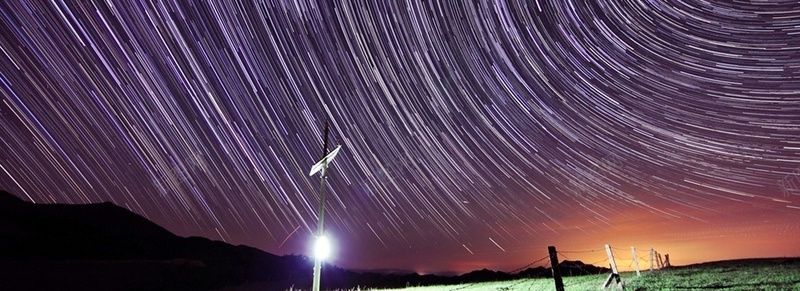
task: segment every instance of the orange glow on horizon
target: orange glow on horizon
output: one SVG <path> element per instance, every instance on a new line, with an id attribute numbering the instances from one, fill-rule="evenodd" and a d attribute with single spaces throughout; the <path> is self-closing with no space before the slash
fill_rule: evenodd
<path id="1" fill-rule="evenodd" d="M 800 221 L 787 219 L 785 213 L 779 213 L 775 211 L 734 204 L 714 212 L 698 210 L 686 213 L 680 218 L 665 219 L 644 208 L 632 207 L 614 217 L 609 217 L 610 225 L 600 231 L 582 216 L 559 222 L 565 226 L 573 226 L 575 230 L 554 229 L 559 233 L 552 233 L 552 239 L 545 242 L 536 242 L 529 248 L 519 251 L 501 251 L 485 255 L 478 252 L 473 256 L 466 255 L 456 263 L 449 265 L 449 269 L 461 273 L 485 268 L 500 271 L 514 270 L 547 255 L 547 245 L 555 245 L 559 253 L 559 260 L 579 260 L 587 264 L 608 267 L 607 255 L 604 249 L 605 244 L 611 245 L 618 268 L 622 271 L 634 271 L 631 246 L 636 247 L 640 270 L 649 270 L 649 251 L 652 246 L 658 253 L 670 255 L 670 263 L 675 266 L 734 259 L 777 257 L 800 257 Z M 549 258 L 530 267 L 542 266 L 549 267 Z M 497 258 L 509 258 L 504 261 Z"/>

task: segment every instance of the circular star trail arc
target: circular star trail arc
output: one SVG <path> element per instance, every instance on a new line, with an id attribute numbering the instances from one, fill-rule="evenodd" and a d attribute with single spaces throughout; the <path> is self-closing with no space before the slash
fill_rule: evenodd
<path id="1" fill-rule="evenodd" d="M 796 217 L 800 180 L 800 6 L 796 1 L 519 1 L 430 3 L 413 1 L 233 2 L 164 1 L 99 3 L 80 1 L 15 1 L 0 3 L 0 99 L 0 186 L 34 202 L 83 203 L 110 201 L 141 214 L 182 235 L 200 235 L 236 243 L 245 243 L 277 253 L 304 252 L 316 220 L 317 180 L 305 173 L 319 158 L 323 121 L 330 120 L 333 139 L 345 149 L 332 165 L 329 178 L 328 229 L 356 249 L 368 250 L 344 264 L 369 265 L 357 262 L 401 254 L 397 247 L 418 255 L 442 249 L 473 254 L 528 250 L 527 242 L 572 232 L 598 233 L 607 225 L 642 217 L 616 216 L 619 209 L 643 209 L 648 217 L 712 223 L 696 215 L 734 205 L 767 209 L 779 217 Z M 422 264 L 437 262 L 414 257 Z"/>

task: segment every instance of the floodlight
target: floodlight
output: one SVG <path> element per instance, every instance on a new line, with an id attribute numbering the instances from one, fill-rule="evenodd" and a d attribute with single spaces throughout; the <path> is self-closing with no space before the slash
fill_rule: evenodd
<path id="1" fill-rule="evenodd" d="M 316 258 L 320 260 L 324 260 L 328 258 L 330 256 L 331 252 L 331 247 L 329 239 L 325 236 L 319 236 L 315 242 L 314 247 L 314 254 Z"/>

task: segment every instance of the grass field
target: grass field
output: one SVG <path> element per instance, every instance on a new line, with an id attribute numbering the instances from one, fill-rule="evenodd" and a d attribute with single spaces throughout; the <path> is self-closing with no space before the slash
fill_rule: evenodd
<path id="1" fill-rule="evenodd" d="M 800 290 L 800 258 L 779 259 L 758 259 L 715 262 L 681 267 L 664 270 L 654 274 L 638 278 L 625 285 L 627 290 L 764 290 Z"/>
<path id="2" fill-rule="evenodd" d="M 634 272 L 621 273 L 621 277 L 625 290 L 643 291 L 648 290 L 800 290 L 800 258 L 779 259 L 761 259 L 714 262 L 659 270 L 653 273 L 646 271 L 638 278 Z M 490 290 L 516 291 L 529 290 L 555 290 L 553 279 L 522 279 L 517 280 L 441 286 L 413 287 L 398 289 L 380 289 L 382 290 L 405 291 L 467 291 Z M 602 290 L 601 286 L 606 279 L 607 275 L 567 277 L 563 279 L 565 290 Z M 617 286 L 608 290 L 623 290 L 622 286 Z"/>
<path id="3" fill-rule="evenodd" d="M 522 279 L 518 280 L 476 283 L 453 285 L 439 286 L 413 287 L 398 289 L 377 289 L 375 290 L 410 291 L 483 291 L 494 290 L 511 291 L 534 290 L 555 290 L 553 279 L 545 279 Z M 562 279 L 566 290 L 601 290 L 601 286 L 609 275 L 589 275 L 583 276 L 566 277 Z M 621 277 L 623 281 L 628 281 L 635 277 L 635 273 L 622 273 Z M 610 288 L 607 290 L 622 290 L 618 287 L 616 288 Z"/>

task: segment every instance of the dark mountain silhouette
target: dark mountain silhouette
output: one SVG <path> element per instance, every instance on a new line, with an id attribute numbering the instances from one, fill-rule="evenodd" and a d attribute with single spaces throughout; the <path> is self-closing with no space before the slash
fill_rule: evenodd
<path id="1" fill-rule="evenodd" d="M 573 261 L 565 260 L 558 264 L 557 270 L 561 276 L 572 276 L 589 275 L 593 275 L 612 272 L 610 268 L 600 267 L 592 265 L 588 265 L 579 260 Z"/>
<path id="2" fill-rule="evenodd" d="M 260 290 L 310 289 L 313 260 L 304 256 L 278 256 L 247 246 L 236 246 L 199 237 L 180 237 L 134 213 L 110 203 L 79 205 L 55 204 L 36 204 L 24 201 L 5 191 L 0 192 L 0 289 L 7 290 L 208 290 L 212 289 L 245 290 L 255 285 Z M 458 276 L 421 275 L 413 273 L 395 273 L 357 272 L 326 265 L 322 274 L 322 288 L 343 289 L 358 287 L 400 287 L 424 285 L 465 283 L 551 276 L 551 269 L 539 267 L 512 274 L 483 269 Z M 576 262 L 565 261 L 556 269 L 563 275 L 578 275 L 608 272 L 608 268 L 601 268 Z"/>
<path id="3" fill-rule="evenodd" d="M 310 278 L 312 262 L 306 257 L 294 256 L 279 257 L 248 246 L 236 246 L 199 237 L 180 237 L 136 214 L 110 203 L 79 205 L 53 204 L 35 204 L 21 200 L 8 192 L 0 191 L 0 276 L 4 289 L 37 290 L 202 290 L 236 285 L 255 280 L 272 283 L 269 289 L 282 290 L 292 285 L 303 286 L 301 279 Z"/>

